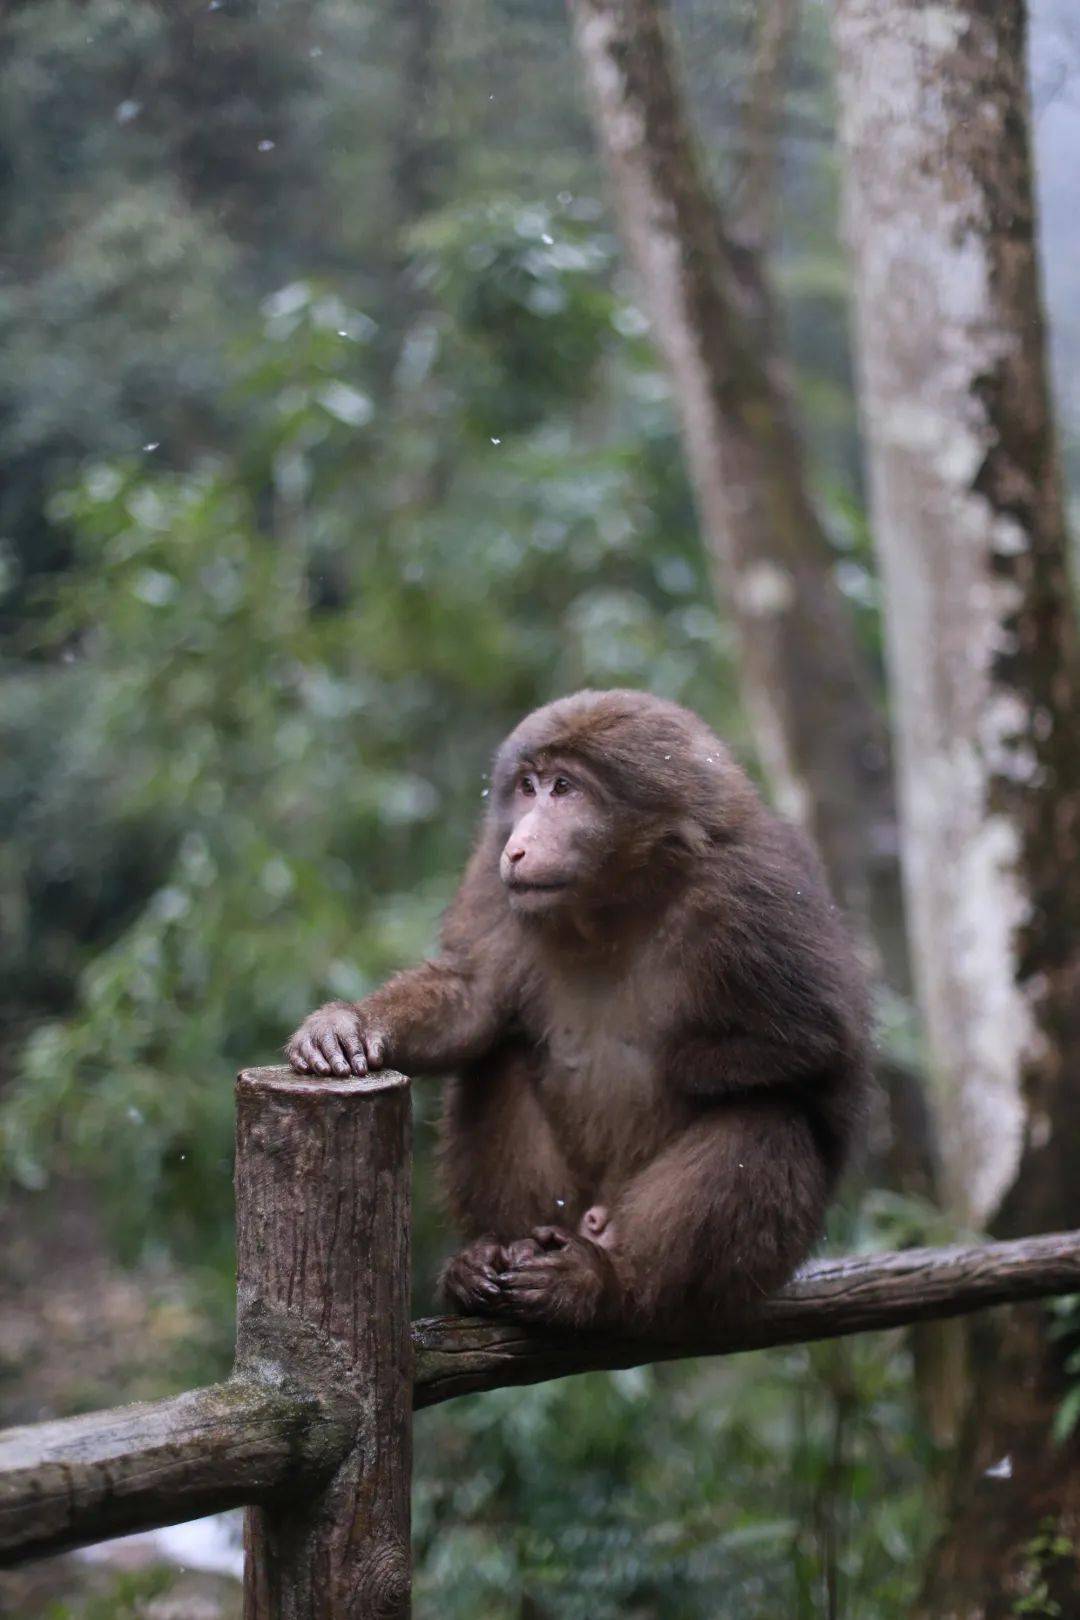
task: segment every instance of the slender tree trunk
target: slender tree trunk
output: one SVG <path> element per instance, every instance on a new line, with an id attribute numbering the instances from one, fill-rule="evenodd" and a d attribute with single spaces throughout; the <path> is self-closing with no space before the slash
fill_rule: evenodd
<path id="1" fill-rule="evenodd" d="M 857 642 L 850 612 L 837 587 L 827 538 L 810 496 L 762 256 L 771 217 L 768 202 L 755 209 L 744 186 L 737 224 L 729 230 L 706 180 L 690 132 L 676 73 L 665 0 L 568 0 L 600 142 L 609 166 L 623 235 L 639 274 L 655 337 L 672 379 L 688 468 L 718 589 L 739 635 L 742 693 L 760 760 L 777 803 L 817 839 L 838 898 L 862 922 L 892 986 L 906 996 L 910 990 L 889 737 L 878 707 L 874 676 Z M 929 1194 L 935 1178 L 933 1128 L 917 1076 L 898 1065 L 882 1065 L 891 1118 L 882 1155 L 891 1182 Z M 778 82 L 794 19 L 794 0 L 775 0 L 775 18 L 762 18 L 747 114 L 754 161 L 750 184 L 773 185 Z"/>
<path id="2" fill-rule="evenodd" d="M 739 207 L 731 232 L 745 246 L 761 251 L 769 249 L 775 233 L 780 176 L 779 135 L 788 65 L 799 14 L 799 0 L 768 0 L 758 10 L 745 110 L 743 133 L 745 156 L 738 187 Z"/>
<path id="3" fill-rule="evenodd" d="M 765 279 L 757 255 L 733 244 L 702 174 L 677 88 L 663 0 L 569 0 L 600 142 L 613 176 L 615 201 L 625 238 L 639 273 L 655 336 L 672 377 L 689 469 L 708 547 L 739 636 L 743 692 L 760 758 L 778 803 L 815 834 L 842 900 L 865 917 L 899 912 L 891 776 L 886 732 L 876 708 L 872 680 L 834 580 L 828 543 L 809 496 Z"/>
<path id="4" fill-rule="evenodd" d="M 874 522 L 885 586 L 888 651 L 895 700 L 905 875 L 918 989 L 940 1089 L 944 1188 L 962 1218 L 1012 1236 L 1072 1222 L 1080 1205 L 1080 652 L 1067 578 L 1063 507 L 1050 416 L 1036 256 L 1025 69 L 1025 16 L 1022 1 L 837 0 L 835 11 L 861 378 Z M 1080 1614 L 1078 1554 L 1040 1551 L 1032 1542 L 1047 1517 L 1080 1549 L 1080 1470 L 1075 1450 L 1055 1451 L 1047 1433 L 1060 1383 L 1037 1310 L 1016 1311 L 975 1340 L 967 1418 L 947 1532 L 928 1584 L 928 1615 L 1006 1616 L 1043 1581 L 1060 1607 L 1025 1612 Z"/>

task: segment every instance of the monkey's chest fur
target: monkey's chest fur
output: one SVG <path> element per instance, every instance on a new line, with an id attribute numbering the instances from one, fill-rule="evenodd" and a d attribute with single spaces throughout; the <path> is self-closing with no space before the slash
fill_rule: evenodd
<path id="1" fill-rule="evenodd" d="M 637 974 L 597 984 L 589 979 L 563 979 L 548 985 L 537 1011 L 542 1056 L 534 1082 L 537 1100 L 567 1161 L 588 1185 L 592 1197 L 606 1197 L 661 1147 L 673 1128 L 669 1090 L 662 1085 L 660 1055 L 665 1029 L 663 1011 L 667 998 L 644 994 Z"/>
<path id="2" fill-rule="evenodd" d="M 648 994 L 640 974 L 552 973 L 537 977 L 533 994 L 525 997 L 517 1037 L 495 1048 L 447 1086 L 442 1124 L 440 1162 L 442 1184 L 451 1212 L 466 1236 L 494 1235 L 505 1241 L 519 1236 L 538 1223 L 554 1221 L 575 1225 L 589 1205 L 614 1202 L 633 1175 L 651 1162 L 687 1123 L 685 1107 L 665 1082 L 661 1057 L 669 1032 L 667 1020 L 674 1001 L 663 968 L 647 968 Z"/>

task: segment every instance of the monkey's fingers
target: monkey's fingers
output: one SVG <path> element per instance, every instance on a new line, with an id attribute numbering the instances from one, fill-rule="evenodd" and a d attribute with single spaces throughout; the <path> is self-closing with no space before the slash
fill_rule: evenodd
<path id="1" fill-rule="evenodd" d="M 498 1279 L 498 1270 L 506 1264 L 506 1252 L 502 1245 L 490 1240 L 479 1240 L 447 1262 L 441 1278 L 442 1291 L 460 1308 L 467 1311 L 474 1310 L 489 1313 L 496 1308 L 501 1295 L 501 1285 Z"/>
<path id="2" fill-rule="evenodd" d="M 557 1323 L 562 1315 L 562 1308 L 570 1280 L 562 1266 L 550 1261 L 537 1262 L 500 1274 L 501 1293 L 499 1299 L 492 1307 L 493 1314 L 504 1314 L 523 1321 L 541 1323 Z"/>
<path id="3" fill-rule="evenodd" d="M 533 1287 L 542 1279 L 552 1279 L 559 1275 L 565 1275 L 569 1268 L 563 1251 L 538 1251 L 531 1254 L 507 1259 L 507 1263 L 496 1273 L 497 1279 L 502 1287 L 511 1292 L 522 1287 Z"/>
<path id="4" fill-rule="evenodd" d="M 549 1251 L 566 1249 L 571 1246 L 573 1239 L 573 1234 L 563 1227 L 552 1225 L 535 1227 L 531 1235 L 540 1248 Z"/>
<path id="5" fill-rule="evenodd" d="M 299 1045 L 295 1040 L 291 1040 L 282 1051 L 286 1060 L 295 1071 L 305 1073 L 309 1072 L 309 1066 L 306 1060 L 300 1054 Z"/>
<path id="6" fill-rule="evenodd" d="M 331 1028 L 319 1034 L 317 1045 L 330 1070 L 341 1077 L 350 1073 L 350 1064 L 342 1049 L 340 1033 L 335 1029 Z"/>
<path id="7" fill-rule="evenodd" d="M 384 1064 L 386 1048 L 386 1035 L 380 1031 L 368 1031 L 364 1038 L 368 1066 L 372 1069 L 381 1068 Z"/>
<path id="8" fill-rule="evenodd" d="M 533 1322 L 549 1321 L 553 1313 L 551 1309 L 551 1290 L 547 1288 L 531 1288 L 520 1286 L 512 1290 L 504 1291 L 501 1301 L 502 1313 L 517 1319 Z"/>
<path id="9" fill-rule="evenodd" d="M 363 1042 L 357 1033 L 345 1032 L 338 1037 L 341 1047 L 345 1054 L 347 1065 L 355 1076 L 362 1077 L 368 1073 L 368 1067 L 367 1058 Z"/>
<path id="10" fill-rule="evenodd" d="M 330 1073 L 330 1066 L 310 1035 L 301 1035 L 297 1043 L 297 1056 L 303 1067 L 302 1072 L 313 1072 L 324 1075 Z"/>

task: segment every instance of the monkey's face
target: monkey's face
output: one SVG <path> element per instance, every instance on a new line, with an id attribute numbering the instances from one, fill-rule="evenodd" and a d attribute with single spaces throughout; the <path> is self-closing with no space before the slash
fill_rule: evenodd
<path id="1" fill-rule="evenodd" d="M 527 759 L 521 761 L 509 787 L 510 831 L 501 853 L 499 867 L 512 910 L 523 915 L 541 915 L 587 902 L 592 883 L 604 864 L 610 841 L 609 819 L 595 786 L 575 763 L 556 760 L 539 764 Z"/>

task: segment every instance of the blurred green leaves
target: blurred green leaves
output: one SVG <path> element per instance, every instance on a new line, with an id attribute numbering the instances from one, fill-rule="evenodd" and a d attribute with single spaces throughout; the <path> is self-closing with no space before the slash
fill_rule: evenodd
<path id="1" fill-rule="evenodd" d="M 426 65 L 412 32 L 420 10 L 334 0 L 41 1 L 4 12 L 0 112 L 8 265 L 0 285 L 1 622 L 7 628 L 0 741 L 0 1001 L 8 1026 L 0 1117 L 0 1173 L 45 1196 L 72 1171 L 92 1182 L 125 1257 L 169 1249 L 194 1288 L 212 1288 L 224 1343 L 232 1306 L 231 1071 L 275 1056 L 294 1023 L 321 998 L 356 995 L 429 948 L 479 814 L 490 751 L 523 710 L 578 685 L 644 685 L 695 706 L 748 753 L 735 693 L 735 658 L 697 538 L 669 399 L 605 215 L 561 8 L 475 0 L 440 15 Z M 827 1568 L 859 1615 L 907 1615 L 916 1556 L 929 1527 L 904 1349 L 892 1338 L 495 1393 L 425 1415 L 418 1427 L 417 1522 L 421 1603 L 451 1619 L 645 1616 L 667 1620 L 817 1615 Z M 789 315 L 814 421 L 819 482 L 868 637 L 877 632 L 864 522 L 855 496 L 828 157 L 802 142 L 788 153 L 788 190 L 805 201 L 803 265 L 785 249 Z M 417 1307 L 449 1238 L 430 1185 L 435 1087 L 417 1086 Z M 711 128 L 733 127 L 752 10 L 739 1 L 723 51 L 709 55 Z M 918 1236 L 927 1212 L 869 1200 L 852 1232 L 859 1243 Z M 799 98 L 822 117 L 824 24 L 809 17 Z"/>

